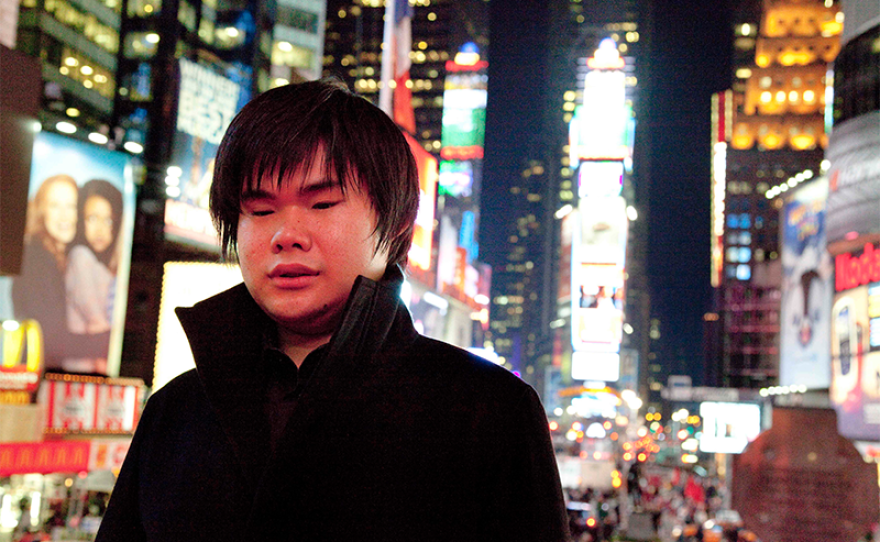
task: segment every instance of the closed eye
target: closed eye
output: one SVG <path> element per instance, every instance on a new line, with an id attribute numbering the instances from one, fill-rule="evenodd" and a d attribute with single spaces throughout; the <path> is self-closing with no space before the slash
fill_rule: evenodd
<path id="1" fill-rule="evenodd" d="M 341 202 L 338 201 L 325 201 L 321 202 L 313 204 L 313 209 L 322 210 L 331 208 Z"/>

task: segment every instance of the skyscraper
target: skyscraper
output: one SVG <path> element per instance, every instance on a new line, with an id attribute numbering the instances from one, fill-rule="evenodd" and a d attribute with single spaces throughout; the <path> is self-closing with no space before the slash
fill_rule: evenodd
<path id="1" fill-rule="evenodd" d="M 757 22 L 754 2 L 743 2 L 736 16 L 734 91 L 716 95 L 713 104 L 713 254 L 712 281 L 715 288 L 721 338 L 717 355 L 719 385 L 731 387 L 762 387 L 775 384 L 778 376 L 780 308 L 782 269 L 780 259 L 779 216 L 783 201 L 777 197 L 790 188 L 819 176 L 827 139 L 825 115 L 829 65 L 837 55 L 842 20 L 837 3 L 830 0 L 801 1 L 763 1 Z"/>

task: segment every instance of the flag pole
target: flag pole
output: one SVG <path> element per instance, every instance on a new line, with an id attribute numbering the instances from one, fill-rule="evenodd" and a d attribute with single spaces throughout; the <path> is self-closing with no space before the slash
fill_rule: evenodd
<path id="1" fill-rule="evenodd" d="M 385 0 L 384 28 L 381 65 L 381 76 L 379 94 L 379 107 L 387 114 L 393 117 L 392 102 L 392 92 L 391 83 L 394 79 L 393 67 L 395 50 L 394 42 L 395 16 L 396 0 Z"/>

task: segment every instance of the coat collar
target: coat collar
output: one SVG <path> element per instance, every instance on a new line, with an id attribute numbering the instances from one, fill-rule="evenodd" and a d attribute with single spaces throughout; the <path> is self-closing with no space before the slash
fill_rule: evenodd
<path id="1" fill-rule="evenodd" d="M 258 480 L 265 464 L 254 464 L 253 458 L 269 457 L 268 421 L 263 411 L 265 375 L 259 362 L 264 346 L 263 337 L 277 333 L 275 323 L 261 310 L 242 283 L 228 290 L 188 308 L 177 308 L 176 312 L 190 342 L 199 376 L 209 400 L 226 431 L 243 468 L 246 479 L 252 481 Z M 361 378 L 380 368 L 383 356 L 376 356 L 379 352 L 405 348 L 418 337 L 409 314 L 399 297 L 404 275 L 398 266 L 389 266 L 381 281 L 374 281 L 361 276 L 357 278 L 346 304 L 341 321 L 326 348 L 326 354 L 312 376 L 292 415 L 293 420 L 310 411 L 309 404 L 340 393 L 339 385 Z"/>

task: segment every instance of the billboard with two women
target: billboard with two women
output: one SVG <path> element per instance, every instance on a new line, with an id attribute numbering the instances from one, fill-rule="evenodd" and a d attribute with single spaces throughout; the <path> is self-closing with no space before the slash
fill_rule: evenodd
<path id="1" fill-rule="evenodd" d="M 3 326 L 38 324 L 43 336 L 44 370 L 87 374 L 113 375 L 117 373 L 124 324 L 134 209 L 134 193 L 131 158 L 127 155 L 52 133 L 38 133 L 35 139 L 28 199 L 22 268 L 18 276 L 0 278 L 0 318 L 13 321 Z M 14 366 L 16 361 L 3 359 L 3 365 Z"/>

